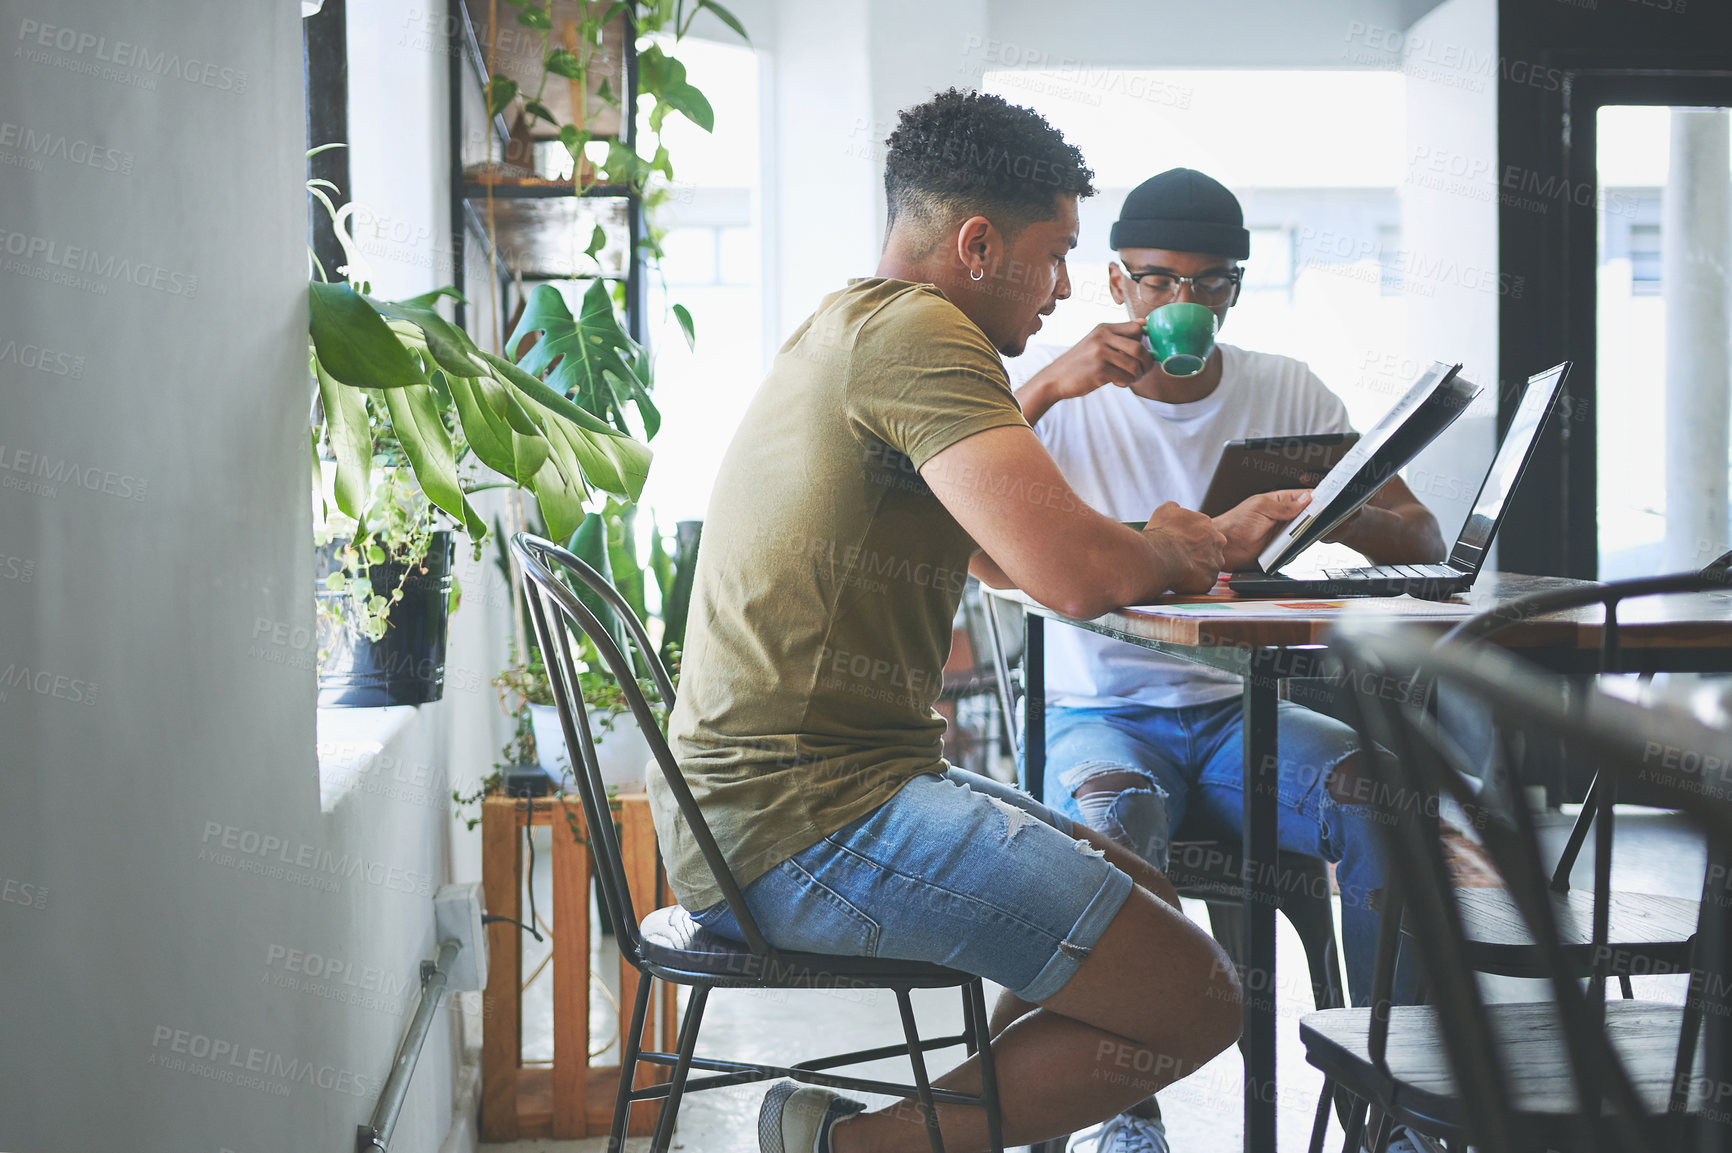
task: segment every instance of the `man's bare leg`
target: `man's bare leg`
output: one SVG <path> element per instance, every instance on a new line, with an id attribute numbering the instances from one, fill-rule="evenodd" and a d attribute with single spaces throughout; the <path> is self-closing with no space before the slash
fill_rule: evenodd
<path id="1" fill-rule="evenodd" d="M 1003 998 L 994 1014 L 994 1025 L 1002 1029 L 993 1043 L 1006 1145 L 1031 1143 L 1091 1125 L 1135 1105 L 1165 1085 L 1186 1076 L 1238 1039 L 1241 1020 L 1241 991 L 1235 970 L 1217 943 L 1179 911 L 1177 895 L 1164 877 L 1140 859 L 1090 831 L 1085 837 L 1134 878 L 1138 885 L 1071 980 L 1039 1008 L 1018 1012 L 1027 1003 Z M 907 1099 L 886 1109 L 840 1121 L 830 1133 L 834 1153 L 917 1153 L 928 1148 L 923 1116 L 915 1103 Z M 939 1121 L 947 1149 L 962 1153 L 989 1147 L 983 1110 L 965 1106 L 939 1106 Z M 966 1092 L 979 1092 L 978 1061 L 972 1059 L 937 1080 L 936 1084 Z"/>

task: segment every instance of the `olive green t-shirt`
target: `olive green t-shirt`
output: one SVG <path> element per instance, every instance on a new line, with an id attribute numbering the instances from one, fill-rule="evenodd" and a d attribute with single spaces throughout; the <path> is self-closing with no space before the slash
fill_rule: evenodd
<path id="1" fill-rule="evenodd" d="M 889 800 L 910 778 L 941 772 L 944 722 L 933 710 L 974 543 L 927 487 L 917 470 L 941 451 L 977 432 L 1026 424 L 989 338 L 932 285 L 868 278 L 826 298 L 779 352 L 729 447 L 715 483 L 699 552 L 677 703 L 669 721 L 672 749 L 725 858 L 741 885 Z M 696 911 L 723 899 L 661 775 L 651 773 L 650 802 L 674 894 Z"/>

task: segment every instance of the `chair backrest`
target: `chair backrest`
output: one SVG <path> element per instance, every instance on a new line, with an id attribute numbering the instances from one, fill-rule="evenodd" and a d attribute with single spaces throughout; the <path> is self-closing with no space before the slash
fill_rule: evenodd
<path id="1" fill-rule="evenodd" d="M 675 704 L 674 686 L 645 629 L 617 589 L 583 560 L 548 540 L 518 532 L 511 546 L 522 567 L 525 591 L 568 749 L 574 751 L 574 772 L 600 882 L 613 915 L 617 939 L 628 962 L 641 967 L 642 945 L 638 915 L 631 900 L 622 854 L 601 775 L 588 715 L 581 695 L 576 647 L 572 644 L 572 629 L 587 637 L 619 687 L 690 832 L 753 954 L 769 967 L 776 954 L 761 933 L 669 747 L 653 709 L 639 685 L 632 662 L 615 641 L 612 632 L 579 597 L 571 581 L 599 598 L 615 614 L 645 667 L 667 714 Z"/>
<path id="2" fill-rule="evenodd" d="M 1568 699 L 1556 690 L 1555 678 L 1490 645 L 1437 645 L 1412 630 L 1380 630 L 1369 624 L 1346 624 L 1330 643 L 1341 665 L 1343 702 L 1365 741 L 1389 862 L 1373 997 L 1370 1054 L 1386 1076 L 1390 997 L 1398 928 L 1405 917 L 1432 994 L 1473 1145 L 1488 1153 L 1517 1148 L 1504 1055 L 1493 1036 L 1475 975 L 1467 964 L 1467 936 L 1439 838 L 1436 798 L 1449 797 L 1474 817 L 1474 829 L 1529 930 L 1549 979 L 1569 1053 L 1583 1128 L 1581 1149 L 1648 1150 L 1645 1107 L 1561 941 L 1527 795 L 1519 788 L 1476 793 L 1467 760 L 1413 703 L 1410 687 L 1417 676 L 1449 684 L 1489 709 L 1499 722 L 1536 727 L 1563 739 L 1572 749 L 1594 749 L 1604 772 L 1616 776 L 1641 774 L 1674 805 L 1710 829 L 1710 843 L 1732 831 L 1732 804 L 1704 787 L 1704 758 L 1732 765 L 1732 737 L 1680 715 L 1661 713 L 1592 689 Z M 1655 748 L 1696 750 L 1695 769 L 1655 769 Z M 1672 1074 L 1689 1076 L 1694 1043 Z"/>
<path id="3" fill-rule="evenodd" d="M 1604 617 L 1600 636 L 1599 673 L 1616 673 L 1623 670 L 1619 609 L 1624 601 L 1660 595 L 1702 592 L 1726 587 L 1732 570 L 1732 551 L 1699 570 L 1549 591 L 1516 598 L 1458 624 L 1445 635 L 1440 646 L 1487 639 L 1508 628 L 1547 614 L 1595 605 L 1603 607 Z M 1595 836 L 1594 877 L 1595 934 L 1603 936 L 1609 911 L 1613 850 L 1613 806 L 1619 799 L 1619 781 L 1595 771 L 1579 818 L 1551 871 L 1551 889 L 1562 894 L 1569 891 L 1571 874 L 1590 828 Z M 1519 760 L 1500 747 L 1502 753 L 1485 779 L 1488 790 L 1495 792 L 1519 787 Z M 1591 990 L 1594 997 L 1603 996 L 1606 962 L 1596 962 Z M 1625 798 L 1647 802 L 1653 798 L 1643 795 Z M 1584 753 L 1591 765 L 1593 753 L 1590 748 Z"/>
<path id="4" fill-rule="evenodd" d="M 984 627 L 988 640 L 1001 716 L 1007 744 L 1014 755 L 1020 755 L 1022 734 L 1016 720 L 1017 715 L 1016 702 L 1022 684 L 1012 672 L 1013 665 L 1022 658 L 1025 643 L 1019 627 L 1023 618 L 1020 612 L 992 595 L 982 585 L 978 591 L 978 602 Z M 970 583 L 978 584 L 975 578 L 970 578 Z"/>

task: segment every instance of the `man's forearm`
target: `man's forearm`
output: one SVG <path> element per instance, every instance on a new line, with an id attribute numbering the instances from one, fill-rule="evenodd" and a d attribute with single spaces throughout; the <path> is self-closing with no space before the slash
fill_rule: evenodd
<path id="1" fill-rule="evenodd" d="M 1433 563 L 1444 560 L 1445 550 L 1436 519 L 1424 505 L 1416 502 L 1386 508 L 1368 504 L 1340 540 L 1376 564 Z"/>
<path id="2" fill-rule="evenodd" d="M 1078 568 L 1074 575 L 1093 587 L 1078 590 L 1062 603 L 1048 603 L 1050 607 L 1076 619 L 1089 619 L 1127 604 L 1144 603 L 1169 591 L 1173 579 L 1168 565 L 1157 549 L 1146 541 L 1130 542 L 1109 530 L 1111 541 L 1106 550 L 1088 549 L 1089 555 L 1105 562 L 1094 568 L 1092 575 L 1087 567 Z M 971 559 L 968 571 L 984 584 L 994 588 L 1018 587 L 1015 580 L 984 552 L 977 552 Z"/>
<path id="3" fill-rule="evenodd" d="M 1174 586 L 1202 592 L 1213 583 L 1226 541 L 1209 519 L 1169 501 L 1154 510 L 1142 534 L 1091 509 L 1074 491 L 1029 428 L 1020 422 L 976 433 L 931 456 L 919 470 L 929 488 L 981 550 L 1025 593 L 1068 617 L 1086 619 L 1126 604 L 1137 604 Z M 995 577 L 983 567 L 975 572 Z"/>
<path id="4" fill-rule="evenodd" d="M 1101 578 L 1101 601 L 1085 619 L 1129 605 L 1146 603 L 1171 591 L 1176 575 L 1169 558 L 1144 535 L 1126 527 L 1125 532 L 1134 534 L 1141 547 L 1129 549 L 1131 556 L 1116 562 L 1109 561 Z"/>

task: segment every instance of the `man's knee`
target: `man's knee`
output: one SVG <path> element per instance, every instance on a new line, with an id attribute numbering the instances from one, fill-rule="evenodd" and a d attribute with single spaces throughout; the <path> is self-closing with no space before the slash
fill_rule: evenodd
<path id="1" fill-rule="evenodd" d="M 1339 804 L 1351 806 L 1369 804 L 1372 798 L 1373 783 L 1364 764 L 1361 753 L 1356 751 L 1341 760 L 1330 773 L 1326 783 L 1330 797 Z"/>
<path id="2" fill-rule="evenodd" d="M 1238 1040 L 1243 1020 L 1243 986 L 1240 973 L 1219 943 L 1177 911 L 1133 899 L 1125 907 L 1095 950 L 1109 968 L 1096 972 L 1118 996 L 1131 995 L 1109 1029 L 1142 1045 L 1160 1044 L 1171 1055 L 1200 1065 Z"/>

